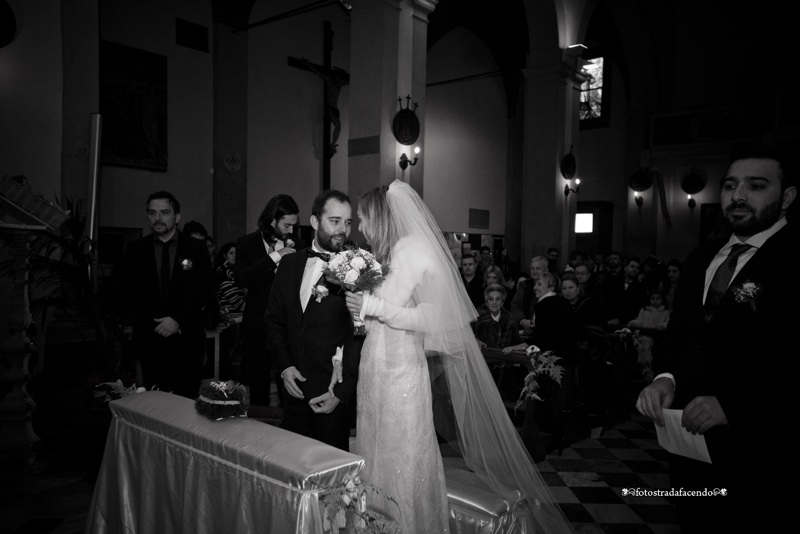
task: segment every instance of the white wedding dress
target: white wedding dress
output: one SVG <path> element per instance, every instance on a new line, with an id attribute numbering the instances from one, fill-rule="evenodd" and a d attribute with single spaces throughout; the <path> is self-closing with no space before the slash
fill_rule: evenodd
<path id="1" fill-rule="evenodd" d="M 354 452 L 367 460 L 360 480 L 370 483 L 395 500 L 396 504 L 369 492 L 367 499 L 368 507 L 395 521 L 404 534 L 448 532 L 448 505 L 443 467 L 433 423 L 432 396 L 428 367 L 423 349 L 422 316 L 412 299 L 413 290 L 428 268 L 424 263 L 425 254 L 420 254 L 407 239 L 402 239 L 393 247 L 390 271 L 381 287 L 375 291 L 375 296 L 365 295 L 363 310 L 366 320 L 367 336 L 362 350 L 357 393 L 358 405 L 357 432 Z"/>
<path id="2" fill-rule="evenodd" d="M 477 316 L 438 224 L 418 194 L 408 184 L 395 180 L 385 192 L 396 240 L 392 248 L 389 274 L 374 295 L 365 295 L 361 310 L 367 324 L 367 336 L 362 351 L 357 391 L 358 416 L 355 452 L 367 460 L 361 478 L 394 499 L 398 504 L 371 495 L 367 505 L 397 522 L 405 534 L 447 532 L 449 512 L 443 468 L 434 422 L 449 446 L 491 491 L 503 497 L 512 506 L 516 533 L 567 533 L 573 531 L 535 466 L 510 419 L 469 324 Z M 429 364 L 436 381 L 437 404 L 432 405 Z"/>

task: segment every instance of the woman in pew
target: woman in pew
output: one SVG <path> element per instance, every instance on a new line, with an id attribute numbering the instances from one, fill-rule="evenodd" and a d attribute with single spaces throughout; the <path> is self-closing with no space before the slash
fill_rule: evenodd
<path id="1" fill-rule="evenodd" d="M 418 194 L 407 184 L 397 180 L 388 187 L 372 189 L 361 198 L 358 208 L 361 230 L 381 263 L 389 266 L 389 274 L 374 294 L 347 293 L 349 311 L 366 318 L 367 332 L 359 368 L 357 436 L 354 451 L 367 460 L 361 479 L 383 490 L 397 505 L 378 496 L 368 497 L 368 506 L 395 520 L 406 534 L 447 532 L 449 513 L 443 466 L 435 428 L 455 428 L 455 435 L 449 444 L 463 456 L 466 464 L 489 488 L 519 506 L 514 511 L 526 532 L 570 532 L 570 527 L 529 456 L 509 418 L 469 324 L 476 316 L 438 225 Z M 431 391 L 431 380 L 446 380 L 448 399 L 435 404 Z M 447 407 L 440 413 L 433 406 Z M 338 379 L 335 368 L 332 382 Z M 440 432 L 449 437 L 453 432 Z"/>

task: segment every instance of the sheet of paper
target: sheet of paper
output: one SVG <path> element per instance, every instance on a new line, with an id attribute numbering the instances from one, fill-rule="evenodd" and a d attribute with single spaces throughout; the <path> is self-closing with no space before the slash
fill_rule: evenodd
<path id="1" fill-rule="evenodd" d="M 656 430 L 659 444 L 665 449 L 670 452 L 704 462 L 711 463 L 711 461 L 704 436 L 700 435 L 693 435 L 681 426 L 682 410 L 663 409 L 665 424 L 664 428 L 656 424 Z"/>

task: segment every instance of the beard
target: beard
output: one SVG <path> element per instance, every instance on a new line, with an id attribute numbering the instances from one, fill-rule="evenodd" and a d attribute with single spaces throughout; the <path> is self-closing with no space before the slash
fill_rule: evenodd
<path id="1" fill-rule="evenodd" d="M 758 211 L 754 208 L 745 202 L 733 202 L 727 206 L 724 211 L 724 216 L 728 225 L 736 235 L 751 236 L 761 232 L 769 228 L 779 220 L 781 216 L 781 211 L 782 199 L 778 198 L 775 202 L 768 204 Z M 743 215 L 740 213 L 733 213 L 733 210 L 741 210 L 746 209 L 750 215 Z"/>
<path id="2" fill-rule="evenodd" d="M 323 228 L 321 224 L 316 231 L 316 242 L 319 247 L 329 252 L 340 252 L 347 238 L 345 233 L 334 234 L 336 235 L 328 234 Z M 341 243 L 333 242 L 337 238 L 341 238 Z"/>
<path id="3" fill-rule="evenodd" d="M 270 226 L 262 229 L 262 235 L 265 240 L 269 243 L 273 243 L 277 240 L 286 241 L 286 239 L 291 237 L 291 233 L 286 234 L 282 234 L 278 232 L 276 228 Z"/>

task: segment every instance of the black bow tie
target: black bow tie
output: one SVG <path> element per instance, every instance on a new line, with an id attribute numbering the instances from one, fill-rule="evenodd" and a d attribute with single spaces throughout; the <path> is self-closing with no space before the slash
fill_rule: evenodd
<path id="1" fill-rule="evenodd" d="M 316 257 L 326 262 L 330 261 L 330 254 L 317 252 L 310 248 L 309 247 L 306 251 L 307 256 L 310 258 Z"/>

